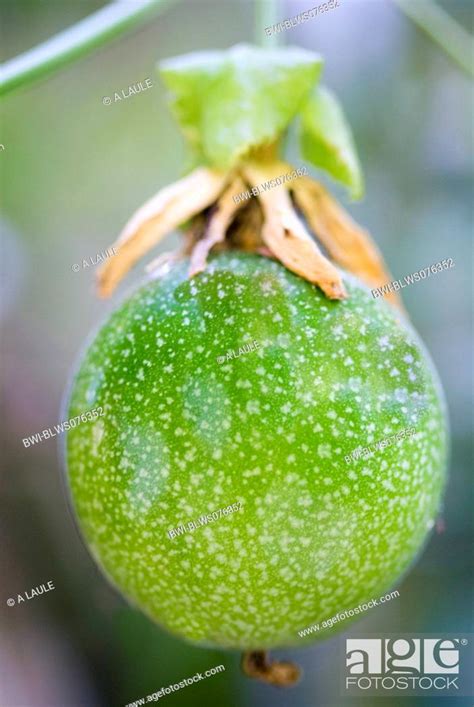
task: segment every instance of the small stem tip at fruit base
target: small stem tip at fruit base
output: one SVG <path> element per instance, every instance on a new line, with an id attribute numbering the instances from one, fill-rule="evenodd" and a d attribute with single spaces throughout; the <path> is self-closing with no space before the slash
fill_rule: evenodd
<path id="1" fill-rule="evenodd" d="M 283 661 L 271 661 L 267 652 L 262 650 L 245 652 L 242 656 L 241 666 L 244 673 L 249 677 L 280 687 L 289 687 L 295 685 L 299 680 L 301 676 L 301 669 L 294 663 Z"/>
<path id="2" fill-rule="evenodd" d="M 379 287 L 391 279 L 377 248 L 366 231 L 356 224 L 321 184 L 307 177 L 300 176 L 288 181 L 285 175 L 296 174 L 292 166 L 276 158 L 271 150 L 261 150 L 227 172 L 201 167 L 177 182 L 161 190 L 133 215 L 114 244 L 115 257 L 105 262 L 97 276 L 100 296 L 108 297 L 137 260 L 154 247 L 172 230 L 190 221 L 183 246 L 173 253 L 158 257 L 147 269 L 156 271 L 156 266 L 168 265 L 184 257 L 190 257 L 189 278 L 194 277 L 204 270 L 209 252 L 229 249 L 244 250 L 276 259 L 292 272 L 320 288 L 329 299 L 340 300 L 348 297 L 338 265 L 352 273 L 371 288 Z M 387 299 L 402 310 L 401 302 L 393 292 Z M 323 245 L 329 257 L 323 254 L 316 239 Z"/>

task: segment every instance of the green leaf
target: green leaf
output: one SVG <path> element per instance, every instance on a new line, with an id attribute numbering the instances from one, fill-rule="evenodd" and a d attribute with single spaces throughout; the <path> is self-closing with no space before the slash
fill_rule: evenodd
<path id="1" fill-rule="evenodd" d="M 327 88 L 317 87 L 314 93 L 308 101 L 302 113 L 301 130 L 301 148 L 304 157 L 317 167 L 326 171 L 336 180 L 348 187 L 353 199 L 360 199 L 364 192 L 364 179 L 350 128 L 337 99 Z"/>
<path id="2" fill-rule="evenodd" d="M 226 51 L 198 52 L 160 62 L 159 69 L 165 83 L 174 95 L 173 109 L 185 135 L 198 158 L 221 168 L 229 168 L 251 148 L 276 141 L 305 102 L 319 78 L 322 67 L 322 60 L 319 55 L 299 48 L 260 49 L 247 45 L 238 45 Z"/>

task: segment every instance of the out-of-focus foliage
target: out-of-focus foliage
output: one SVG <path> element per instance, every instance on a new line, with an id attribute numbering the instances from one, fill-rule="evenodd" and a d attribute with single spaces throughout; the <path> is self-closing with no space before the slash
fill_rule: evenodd
<path id="1" fill-rule="evenodd" d="M 443 511 L 446 531 L 434 534 L 417 564 L 399 585 L 400 598 L 369 612 L 335 639 L 284 654 L 302 663 L 306 676 L 290 694 L 252 683 L 240 676 L 238 655 L 196 648 L 165 634 L 116 595 L 105 582 L 78 536 L 63 487 L 61 462 L 54 439 L 25 450 L 20 439 L 61 421 L 60 404 L 74 359 L 89 333 L 112 305 L 95 298 L 93 267 L 73 273 L 72 266 L 106 249 L 137 205 L 181 174 L 184 158 L 183 141 L 168 110 L 165 90 L 154 74 L 155 61 L 195 50 L 223 49 L 240 42 L 254 42 L 252 6 L 248 1 L 183 0 L 155 21 L 45 81 L 3 99 L 1 128 L 2 210 L 9 223 L 6 249 L 17 286 L 12 287 L 1 340 L 1 373 L 4 410 L 0 511 L 3 541 L 0 652 L 7 663 L 9 707 L 118 707 L 222 662 L 227 671 L 165 698 L 170 705 L 214 704 L 229 707 L 337 707 L 359 703 L 339 696 L 343 644 L 346 634 L 469 631 L 471 526 L 470 357 L 470 285 L 472 142 L 470 81 L 387 0 L 354 0 L 281 35 L 287 43 L 320 53 L 325 59 L 325 81 L 342 101 L 367 179 L 365 201 L 349 207 L 355 218 L 372 232 L 396 278 L 452 256 L 456 267 L 402 291 L 406 309 L 433 357 L 447 393 L 453 443 L 449 482 Z M 4 57 L 12 56 L 96 10 L 102 1 L 16 0 L 2 6 Z M 7 608 L 6 598 L 53 579 L 56 590 L 18 607 Z M 154 88 L 106 107 L 101 99 L 150 76 Z M 445 5 L 471 32 L 472 4 L 458 0 Z M 309 8 L 305 0 L 281 2 L 281 20 Z M 296 144 L 290 135 L 288 156 L 298 165 Z M 364 699 L 364 707 L 385 706 L 385 700 Z M 142 277 L 140 265 L 123 288 Z M 427 702 L 406 697 L 404 707 Z M 173 248 L 173 238 L 162 245 L 163 251 Z"/>
<path id="2" fill-rule="evenodd" d="M 279 137 L 304 102 L 319 76 L 322 68 L 322 59 L 318 55 L 298 48 L 288 48 L 272 50 L 243 45 L 238 45 L 225 52 L 204 52 L 194 53 L 161 62 L 160 71 L 167 86 L 174 93 L 173 107 L 185 135 L 197 154 L 197 158 L 222 168 L 228 168 L 252 147 L 273 142 Z"/>
<path id="3" fill-rule="evenodd" d="M 337 99 L 332 92 L 320 85 L 316 90 L 305 106 L 302 116 L 301 141 L 303 156 L 315 166 L 326 171 L 336 180 L 349 187 L 351 195 L 355 200 L 363 195 L 363 177 L 361 168 L 351 131 Z"/>

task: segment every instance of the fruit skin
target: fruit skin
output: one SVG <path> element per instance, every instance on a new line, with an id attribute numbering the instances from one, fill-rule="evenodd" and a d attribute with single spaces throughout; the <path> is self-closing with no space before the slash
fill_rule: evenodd
<path id="1" fill-rule="evenodd" d="M 161 280 L 149 282 L 124 302 L 102 327 L 81 362 L 70 393 L 69 417 L 102 405 L 105 414 L 68 432 L 66 454 L 72 501 L 87 543 L 103 571 L 128 599 L 169 630 L 195 643 L 244 649 L 302 645 L 335 631 L 322 630 L 303 639 L 296 632 L 381 595 L 407 570 L 435 522 L 444 483 L 447 448 L 447 428 L 442 393 L 431 361 L 412 328 L 387 303 L 371 298 L 369 291 L 353 278 L 345 274 L 350 299 L 331 303 L 320 291 L 268 258 L 234 252 L 213 257 L 205 273 L 187 281 L 187 262 L 176 267 Z M 171 540 L 167 531 L 240 501 L 242 509 Z M 363 459 L 346 463 L 344 456 L 412 426 L 417 431 Z M 259 348 L 219 364 L 216 359 L 255 341 Z"/>

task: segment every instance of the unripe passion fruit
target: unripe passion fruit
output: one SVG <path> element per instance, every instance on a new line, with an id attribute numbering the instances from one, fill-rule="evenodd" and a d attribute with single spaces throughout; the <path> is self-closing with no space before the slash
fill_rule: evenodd
<path id="1" fill-rule="evenodd" d="M 380 595 L 408 568 L 434 523 L 443 486 L 447 439 L 443 404 L 436 374 L 417 336 L 386 303 L 376 301 L 354 278 L 346 278 L 350 298 L 342 302 L 329 302 L 319 290 L 267 258 L 235 253 L 214 256 L 207 271 L 188 281 L 185 262 L 161 279 L 146 284 L 121 306 L 103 326 L 82 361 L 71 391 L 69 417 L 102 405 L 104 415 L 67 433 L 67 461 L 73 502 L 83 533 L 95 558 L 112 582 L 150 617 L 181 637 L 200 643 L 246 649 L 301 644 L 299 630 Z M 168 530 L 240 501 L 242 509 L 170 540 Z M 415 430 L 365 459 L 345 460 L 356 448 L 377 442 L 408 428 Z"/>

